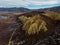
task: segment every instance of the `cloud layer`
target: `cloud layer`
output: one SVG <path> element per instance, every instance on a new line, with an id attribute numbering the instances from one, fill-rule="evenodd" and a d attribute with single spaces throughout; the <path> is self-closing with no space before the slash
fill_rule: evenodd
<path id="1" fill-rule="evenodd" d="M 58 0 L 0 0 L 0 7 L 28 7 L 29 9 L 29 7 L 33 8 L 31 7 L 35 8 L 36 6 L 40 8 L 42 5 L 42 7 L 45 6 L 50 6 L 48 5 L 52 6 L 56 5 L 60 5 L 60 1 Z"/>

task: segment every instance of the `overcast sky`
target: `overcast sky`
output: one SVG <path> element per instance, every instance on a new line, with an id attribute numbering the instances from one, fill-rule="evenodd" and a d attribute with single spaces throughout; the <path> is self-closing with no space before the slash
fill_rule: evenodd
<path id="1" fill-rule="evenodd" d="M 4 8 L 9 7 L 7 8 L 12 7 L 23 7 L 32 9 L 43 8 L 51 7 L 56 6 L 60 6 L 60 0 L 0 0 L 0 7 L 6 7 Z"/>

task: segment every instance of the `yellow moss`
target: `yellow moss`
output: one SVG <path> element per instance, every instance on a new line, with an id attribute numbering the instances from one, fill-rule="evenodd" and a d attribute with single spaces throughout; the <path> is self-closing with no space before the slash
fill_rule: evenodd
<path id="1" fill-rule="evenodd" d="M 21 19 L 23 23 L 22 29 L 26 31 L 26 33 L 31 34 L 39 33 L 40 29 L 41 30 L 47 31 L 46 22 L 43 22 L 45 21 L 41 19 L 40 15 L 35 15 L 31 17 L 21 16 L 19 17 L 20 21 Z"/>
<path id="2" fill-rule="evenodd" d="M 54 20 L 60 20 L 60 13 L 53 12 L 49 11 L 45 11 L 45 14 L 44 15 L 49 17 L 53 19 Z"/>

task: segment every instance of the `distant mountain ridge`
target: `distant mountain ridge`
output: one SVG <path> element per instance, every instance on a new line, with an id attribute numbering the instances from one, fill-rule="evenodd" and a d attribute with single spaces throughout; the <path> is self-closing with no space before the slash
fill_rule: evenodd
<path id="1" fill-rule="evenodd" d="M 19 7 L 21 8 L 0 8 L 0 11 L 4 11 L 13 12 L 27 12 L 31 10 L 27 8 Z"/>
<path id="2" fill-rule="evenodd" d="M 60 13 L 60 6 L 56 6 L 56 7 L 47 8 L 37 9 L 30 9 L 22 7 L 18 8 L 13 7 L 15 8 L 0 8 L 0 11 L 4 11 L 13 12 L 24 12 L 35 11 L 48 11 L 46 10 L 50 11 Z"/>

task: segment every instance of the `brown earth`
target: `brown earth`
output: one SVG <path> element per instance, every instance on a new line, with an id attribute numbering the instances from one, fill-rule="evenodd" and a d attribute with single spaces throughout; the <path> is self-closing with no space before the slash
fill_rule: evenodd
<path id="1" fill-rule="evenodd" d="M 21 23 L 18 18 L 19 16 L 24 15 L 28 17 L 30 16 L 30 17 L 38 14 L 40 14 L 43 21 L 44 20 L 48 25 L 47 26 L 51 30 L 54 30 L 55 29 L 58 23 L 57 23 L 58 22 L 44 15 L 43 15 L 44 12 L 36 12 L 36 11 L 32 11 L 32 12 L 24 13 L 20 15 L 19 13 L 18 16 L 16 16 L 17 14 L 15 15 L 15 14 L 14 15 L 12 14 L 11 15 L 9 14 L 8 16 L 7 14 L 0 15 L 1 18 L 0 18 L 0 45 L 8 45 L 8 42 L 11 36 L 13 31 L 17 29 L 17 32 L 15 34 L 17 34 L 19 32 L 20 35 L 20 32 L 19 31 L 21 30 L 19 28 L 20 27 L 20 24 L 19 23 Z M 15 38 L 17 38 L 18 36 L 20 37 L 21 36 L 21 40 L 26 38 L 25 37 L 26 36 L 22 30 L 21 33 L 22 35 L 19 36 L 19 35 L 16 36 L 16 35 L 14 35 L 14 36 L 12 40 L 15 40 Z M 30 39 L 32 36 L 30 38 L 28 38 L 29 40 L 32 41 L 33 39 L 39 38 L 40 33 L 37 37 L 34 35 L 33 38 L 31 40 Z M 34 38 L 35 36 L 36 38 Z M 38 41 L 39 39 L 37 39 Z M 50 32 L 51 35 L 51 32 Z M 24 35 L 22 36 L 22 35 Z M 19 21 L 19 22 L 18 21 Z M 49 33 L 49 32 L 48 32 Z M 29 42 L 29 41 L 28 42 Z"/>

